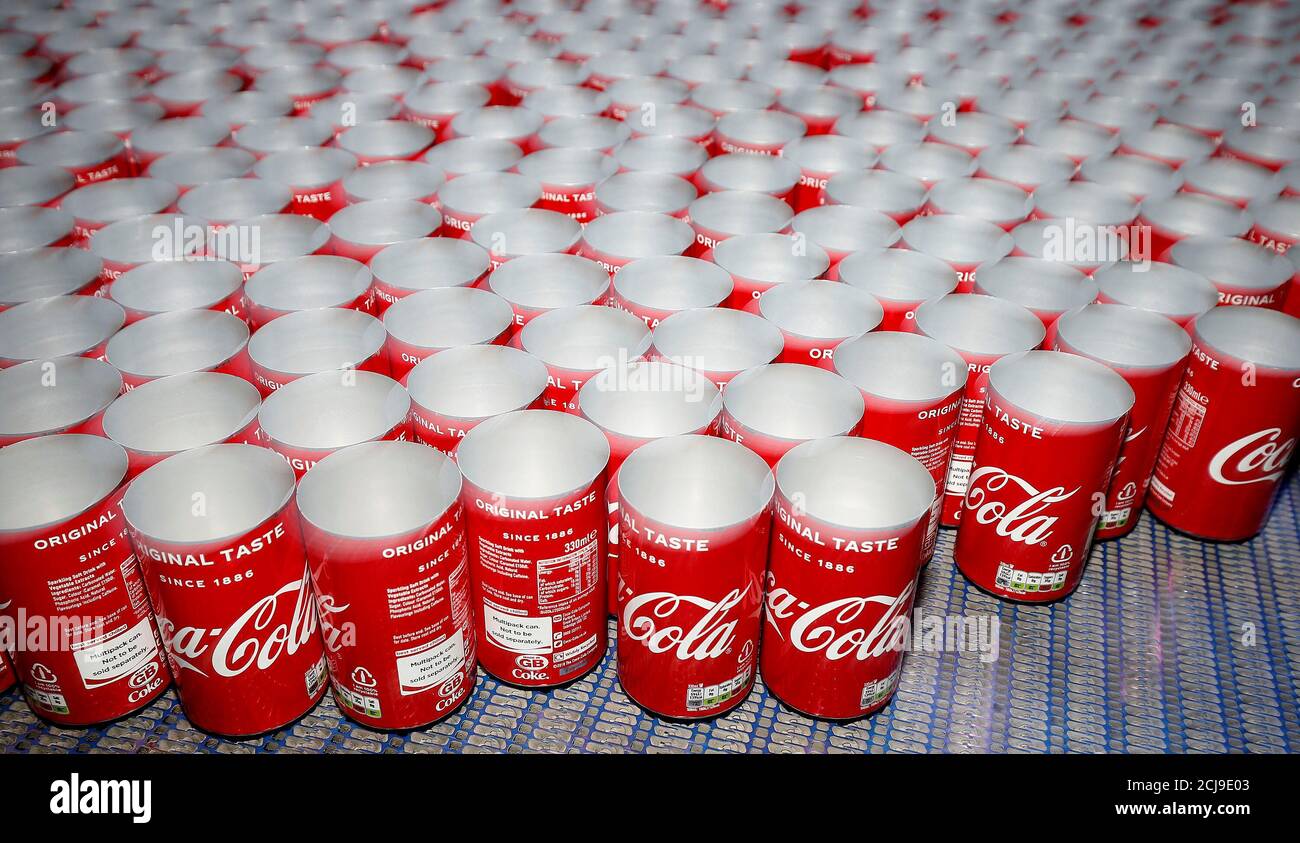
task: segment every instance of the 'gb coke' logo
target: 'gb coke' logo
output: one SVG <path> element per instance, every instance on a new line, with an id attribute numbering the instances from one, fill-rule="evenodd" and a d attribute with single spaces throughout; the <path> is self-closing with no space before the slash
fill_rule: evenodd
<path id="1" fill-rule="evenodd" d="M 1296 438 L 1281 442 L 1281 428 L 1269 428 L 1244 436 L 1230 443 L 1218 452 L 1210 462 L 1208 470 L 1214 480 L 1224 485 L 1242 485 L 1279 480 L 1296 446 Z"/>
<path id="2" fill-rule="evenodd" d="M 158 626 L 167 648 L 177 666 L 206 676 L 210 674 L 195 663 L 208 655 L 212 672 L 224 678 L 237 677 L 253 666 L 262 671 L 270 668 L 282 654 L 292 655 L 311 640 L 317 629 L 317 615 L 305 569 L 302 578 L 285 584 L 277 591 L 258 600 L 224 630 L 193 627 L 177 627 L 168 619 L 158 616 Z M 294 594 L 294 603 L 290 617 L 275 625 L 282 599 Z M 209 649 L 206 640 L 217 636 L 216 644 Z"/>
<path id="3" fill-rule="evenodd" d="M 1068 499 L 1078 492 L 1079 488 L 1069 491 L 1062 486 L 1055 486 L 1041 491 L 1028 482 L 998 467 L 986 466 L 971 473 L 965 508 L 975 511 L 976 521 L 981 524 L 994 524 L 997 535 L 1028 545 L 1043 543 L 1050 536 L 1059 517 L 1048 514 L 1052 506 Z M 1000 500 L 997 495 L 1004 490 L 1019 500 Z"/>
<path id="4" fill-rule="evenodd" d="M 897 595 L 852 596 L 809 607 L 787 589 L 775 586 L 775 579 L 769 573 L 766 618 L 776 634 L 804 653 L 823 653 L 827 661 L 837 661 L 850 656 L 859 661 L 900 650 L 906 643 L 910 630 L 910 623 L 906 611 L 913 597 L 915 585 L 911 582 Z M 803 612 L 789 625 L 787 638 L 777 621 L 793 618 L 801 608 Z M 870 618 L 869 607 L 884 607 L 868 628 L 866 623 Z"/>
<path id="5" fill-rule="evenodd" d="M 683 661 L 716 659 L 726 653 L 734 643 L 738 619 L 727 617 L 731 610 L 742 603 L 751 588 L 748 584 L 743 590 L 734 589 L 715 602 L 697 596 L 679 595 L 668 592 L 648 592 L 628 599 L 623 610 L 622 623 L 624 632 L 632 639 L 642 643 L 653 653 L 664 653 L 674 649 L 676 658 Z M 703 609 L 704 613 L 687 629 L 684 624 L 671 625 L 673 616 L 685 604 Z"/>

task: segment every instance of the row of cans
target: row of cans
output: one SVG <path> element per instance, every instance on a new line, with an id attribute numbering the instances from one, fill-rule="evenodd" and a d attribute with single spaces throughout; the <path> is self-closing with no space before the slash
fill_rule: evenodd
<path id="1" fill-rule="evenodd" d="M 1058 600 L 1076 587 L 1093 541 L 1133 530 L 1143 503 L 1171 526 L 1212 539 L 1243 540 L 1263 526 L 1300 428 L 1296 321 L 1274 311 L 1300 305 L 1286 251 L 1300 236 L 1288 13 L 1251 11 L 1116 3 L 1081 9 L 1005 4 L 581 4 L 457 2 L 434 8 L 320 3 L 323 22 L 271 3 L 233 7 L 207 27 L 172 5 L 88 14 L 76 3 L 6 17 L 0 90 L 12 130 L 0 152 L 1 389 L 5 471 L 11 559 L 70 566 L 44 580 L 16 577 L 5 611 L 83 616 L 64 651 L 14 652 L 28 699 L 43 715 L 69 724 L 111 719 L 150 701 L 173 676 L 192 722 L 218 734 L 256 734 L 295 719 L 331 685 L 348 714 L 379 728 L 413 728 L 451 711 L 472 690 L 476 661 L 503 681 L 543 688 L 581 677 L 605 652 L 605 608 L 618 615 L 620 680 L 637 703 L 668 717 L 714 716 L 740 703 L 758 671 L 782 701 L 815 717 L 857 717 L 883 706 L 896 683 L 916 579 L 941 524 L 959 525 L 956 564 L 976 585 L 1009 600 Z"/>

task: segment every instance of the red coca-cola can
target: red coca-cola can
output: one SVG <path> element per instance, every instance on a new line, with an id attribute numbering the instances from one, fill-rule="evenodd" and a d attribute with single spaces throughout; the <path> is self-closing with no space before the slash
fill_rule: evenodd
<path id="1" fill-rule="evenodd" d="M 432 237 L 442 225 L 442 216 L 436 208 L 412 200 L 386 199 L 362 202 L 342 208 L 328 219 L 330 233 L 329 248 L 335 254 L 367 263 L 387 246 Z"/>
<path id="2" fill-rule="evenodd" d="M 332 139 L 333 134 L 329 126 L 322 121 L 307 117 L 294 117 L 282 116 L 257 120 L 243 126 L 233 133 L 231 140 L 234 145 L 249 152 L 259 159 L 279 152 L 324 146 Z"/>
<path id="3" fill-rule="evenodd" d="M 784 347 L 776 362 L 805 364 L 832 370 L 833 349 L 845 340 L 875 330 L 883 320 L 883 308 L 871 295 L 851 285 L 822 280 L 782 283 L 764 292 L 749 308 L 778 327 L 784 337 Z"/>
<path id="4" fill-rule="evenodd" d="M 1255 243 L 1235 237 L 1205 235 L 1184 238 L 1170 248 L 1165 259 L 1177 266 L 1194 272 L 1208 279 L 1217 288 L 1220 306 L 1255 306 L 1281 310 L 1295 269 L 1286 257 Z"/>
<path id="5" fill-rule="evenodd" d="M 784 349 L 784 338 L 779 328 L 753 313 L 725 308 L 697 308 L 676 313 L 666 318 L 655 328 L 652 338 L 652 359 L 665 360 L 702 373 L 720 389 L 741 372 L 772 362 Z"/>
<path id="6" fill-rule="evenodd" d="M 482 283 L 491 267 L 487 251 L 475 243 L 444 237 L 432 237 L 394 244 L 383 249 L 371 261 L 370 269 L 374 276 L 374 312 L 381 317 L 392 304 L 419 291 L 452 287 L 476 286 Z"/>
<path id="7" fill-rule="evenodd" d="M 107 286 L 108 297 L 123 307 L 128 325 L 158 313 L 192 309 L 207 309 L 226 312 L 240 318 L 244 318 L 243 297 L 243 276 L 238 266 L 225 260 L 203 260 L 199 261 L 170 261 L 146 263 L 125 272 Z"/>
<path id="8" fill-rule="evenodd" d="M 765 631 L 760 662 L 765 684 L 783 703 L 807 715 L 834 720 L 867 716 L 885 706 L 897 686 L 910 633 L 910 613 L 916 593 L 925 536 L 935 492 L 934 478 L 916 459 L 891 446 L 862 438 L 837 438 L 801 444 L 784 456 L 775 469 L 776 489 L 769 568 L 765 580 Z"/>
<path id="9" fill-rule="evenodd" d="M 877 156 L 874 150 L 857 140 L 837 135 L 827 134 L 801 138 L 790 143 L 782 154 L 800 169 L 799 181 L 792 195 L 792 206 L 799 212 L 825 204 L 824 190 L 828 181 L 839 174 L 867 170 L 876 163 Z"/>
<path id="10" fill-rule="evenodd" d="M 969 154 L 952 146 L 932 141 L 925 141 L 920 143 L 901 143 L 888 147 L 882 152 L 879 163 L 882 170 L 917 179 L 928 189 L 941 180 L 973 176 L 977 164 Z"/>
<path id="11" fill-rule="evenodd" d="M 1120 189 L 1139 202 L 1169 198 L 1183 186 L 1183 175 L 1169 164 L 1142 156 L 1130 154 L 1113 154 L 1103 157 L 1086 160 L 1079 169 L 1079 180 L 1095 184 L 1106 185 Z"/>
<path id="12" fill-rule="evenodd" d="M 597 184 L 616 172 L 617 166 L 611 158 L 597 150 L 558 147 L 538 150 L 524 157 L 515 166 L 519 173 L 537 180 L 542 187 L 542 194 L 535 207 L 564 214 L 581 223 L 586 223 L 596 216 L 595 188 Z"/>
<path id="13" fill-rule="evenodd" d="M 140 168 L 147 168 L 157 159 L 171 153 L 188 150 L 199 150 L 215 148 L 231 136 L 227 125 L 204 117 L 182 117 L 165 119 L 137 129 L 132 133 L 132 151 Z"/>
<path id="14" fill-rule="evenodd" d="M 299 479 L 327 455 L 348 446 L 373 441 L 406 440 L 408 432 L 407 418 L 411 402 L 407 391 L 393 379 L 379 373 L 350 370 L 327 371 L 301 377 L 283 386 L 264 398 L 257 420 L 263 443 L 282 457 Z"/>
<path id="15" fill-rule="evenodd" d="M 946 477 L 969 375 L 967 364 L 960 354 L 942 343 L 920 334 L 889 331 L 864 335 L 841 343 L 835 350 L 834 371 L 860 389 L 866 406 L 859 436 L 887 443 L 913 456 L 929 471 L 936 486 L 921 552 L 923 562 L 932 558 L 936 543 Z"/>
<path id="16" fill-rule="evenodd" d="M 453 176 L 437 190 L 437 205 L 442 210 L 444 222 L 449 235 L 468 238 L 470 229 L 476 222 L 488 215 L 511 210 L 519 210 L 532 207 L 541 201 L 543 193 L 542 183 L 531 176 L 518 173 L 487 171 Z"/>
<path id="17" fill-rule="evenodd" d="M 261 444 L 256 423 L 261 397 L 250 383 L 237 376 L 215 372 L 193 372 L 169 376 L 146 383 L 115 400 L 103 414 L 100 424 L 103 434 L 123 447 L 129 459 L 128 477 L 132 478 L 171 455 L 207 445 L 231 442 L 255 445 Z"/>
<path id="18" fill-rule="evenodd" d="M 291 258 L 267 265 L 254 273 L 243 286 L 242 310 L 246 319 L 255 331 L 273 319 L 294 312 L 336 307 L 371 312 L 373 297 L 371 270 L 358 261 L 334 255 L 307 255 Z"/>
<path id="19" fill-rule="evenodd" d="M 958 274 L 957 293 L 968 293 L 973 290 L 975 269 L 981 264 L 999 260 L 1011 253 L 1014 243 L 1012 236 L 995 224 L 976 218 L 951 215 L 917 217 L 902 227 L 898 245 L 943 260 Z"/>
<path id="20" fill-rule="evenodd" d="M 0 288 L 0 311 L 37 299 L 75 294 L 90 295 L 98 291 L 102 263 L 99 258 L 81 249 L 58 247 L 45 247 L 0 255 L 0 277 L 5 278 Z"/>
<path id="21" fill-rule="evenodd" d="M 1120 146 L 1120 137 L 1101 126 L 1073 118 L 1060 119 L 1044 117 L 1023 125 L 1022 142 L 1066 155 L 1078 165 L 1092 157 L 1110 154 Z M 1064 101 L 1049 97 L 1047 99 L 1064 105 Z M 1003 114 L 1018 122 L 1011 114 Z"/>
<path id="22" fill-rule="evenodd" d="M 545 363 L 548 370 L 548 385 L 542 396 L 542 409 L 576 413 L 578 392 L 587 380 L 606 369 L 624 366 L 643 357 L 651 343 L 650 330 L 641 319 L 617 309 L 594 304 L 552 309 L 529 321 L 518 334 L 518 346 Z"/>
<path id="23" fill-rule="evenodd" d="M 134 171 L 129 152 L 121 138 L 109 131 L 84 131 L 66 130 L 40 135 L 22 143 L 16 150 L 16 160 L 19 164 L 57 166 L 72 174 L 79 186 L 133 175 Z"/>
<path id="24" fill-rule="evenodd" d="M 766 570 L 774 482 L 768 465 L 748 449 L 715 437 L 691 435 L 663 438 L 639 447 L 624 462 L 619 471 L 620 521 L 618 679 L 630 699 L 658 715 L 680 719 L 698 719 L 723 713 L 739 705 L 751 689 L 757 667 L 763 582 Z"/>
<path id="25" fill-rule="evenodd" d="M 421 124 L 404 120 L 378 120 L 355 125 L 339 134 L 335 141 L 338 148 L 353 154 L 361 167 L 385 161 L 398 160 L 415 160 L 434 143 L 435 135 L 433 130 Z"/>
<path id="26" fill-rule="evenodd" d="M 171 213 L 134 217 L 109 224 L 92 235 L 87 250 L 103 261 L 99 278 L 99 290 L 104 288 L 123 273 L 142 264 L 155 261 L 178 260 L 199 255 L 206 247 L 208 231 L 202 220 Z"/>
<path id="27" fill-rule="evenodd" d="M 1263 528 L 1295 450 L 1300 418 L 1300 320 L 1286 314 L 1253 307 L 1219 307 L 1199 317 L 1194 324 L 1193 348 L 1157 462 L 1146 507 L 1161 521 L 1178 530 L 1209 540 L 1234 541 L 1250 538 Z"/>
<path id="28" fill-rule="evenodd" d="M 1029 217 L 1032 201 L 1030 195 L 1015 185 L 997 179 L 982 177 L 963 177 L 939 181 L 932 186 L 927 201 L 927 209 L 930 214 L 966 216 L 984 220 L 1009 231 Z"/>
<path id="29" fill-rule="evenodd" d="M 256 163 L 256 158 L 245 150 L 232 147 L 203 148 L 178 150 L 153 159 L 144 171 L 147 176 L 175 184 L 182 194 L 194 187 L 230 178 L 240 178 L 251 172 Z"/>
<path id="30" fill-rule="evenodd" d="M 485 107 L 467 110 L 454 117 L 450 124 L 450 137 L 455 138 L 467 138 L 508 140 L 526 151 L 530 142 L 542 125 L 544 119 L 540 113 L 516 106 L 492 105 Z"/>
<path id="31" fill-rule="evenodd" d="M 1047 333 L 1043 346 L 1050 347 L 1054 336 L 1054 325 L 1061 314 L 1094 302 L 1099 293 L 1096 283 L 1082 272 L 1064 263 L 1026 256 L 1007 256 L 995 262 L 982 265 L 976 269 L 973 292 L 1014 302 L 1027 308 L 1044 323 Z"/>
<path id="32" fill-rule="evenodd" d="M 788 202 L 800 178 L 800 171 L 797 165 L 782 157 L 759 155 L 748 153 L 729 153 L 712 158 L 701 167 L 693 180 L 700 192 L 705 194 L 731 190 L 740 190 L 766 194 Z"/>
<path id="33" fill-rule="evenodd" d="M 605 654 L 607 639 L 604 570 L 606 537 L 605 474 L 610 448 L 604 436 L 594 425 L 574 415 L 542 410 L 527 410 L 503 415 L 479 423 L 462 439 L 456 455 L 466 482 L 462 494 L 467 516 L 480 664 L 497 679 L 526 687 L 549 687 L 573 681 L 594 667 Z"/>
<path id="34" fill-rule="evenodd" d="M 118 719 L 146 705 L 170 683 L 144 584 L 119 510 L 127 471 L 127 457 L 119 446 L 101 437 L 79 434 L 40 436 L 0 450 L 0 514 L 0 594 L 5 595 L 4 616 L 19 635 L 10 654 L 30 708 L 44 718 L 61 725 L 82 726 Z M 33 634 L 46 624 L 51 628 L 44 634 Z"/>
<path id="35" fill-rule="evenodd" d="M 787 230 L 793 218 L 793 212 L 787 203 L 770 195 L 748 191 L 725 191 L 703 195 L 688 206 L 687 218 L 695 233 L 696 246 L 690 251 L 690 256 L 702 256 L 726 239 L 742 235 L 775 233 Z"/>
<path id="36" fill-rule="evenodd" d="M 1030 351 L 1005 357 L 993 364 L 988 372 L 983 425 L 976 447 L 954 551 L 957 568 L 978 587 L 998 597 L 1019 602 L 1051 602 L 1069 596 L 1080 583 L 1134 401 L 1134 391 L 1117 373 L 1089 358 L 1049 351 Z"/>
<path id="37" fill-rule="evenodd" d="M 0 447 L 30 438 L 58 433 L 102 433 L 102 414 L 122 391 L 122 375 L 105 362 L 81 357 L 63 357 L 46 360 L 34 360 L 0 370 Z"/>
<path id="38" fill-rule="evenodd" d="M 733 283 L 729 274 L 715 264 L 697 258 L 682 256 L 656 256 L 634 260 L 624 266 L 613 279 L 610 305 L 639 317 L 653 330 L 671 314 L 694 308 L 717 307 L 732 294 Z"/>
<path id="39" fill-rule="evenodd" d="M 154 379 L 187 372 L 214 371 L 248 377 L 247 347 L 249 342 L 249 329 L 244 321 L 229 313 L 203 309 L 190 309 L 160 313 L 140 320 L 116 333 L 105 346 L 104 359 L 121 371 L 126 389 L 130 390 Z"/>
<path id="40" fill-rule="evenodd" d="M 1244 160 L 1228 158 L 1212 158 L 1192 163 L 1179 170 L 1184 178 L 1183 191 L 1200 193 L 1226 200 L 1243 208 L 1255 201 L 1264 201 L 1276 197 L 1283 188 L 1282 181 L 1273 170 Z"/>
<path id="41" fill-rule="evenodd" d="M 102 298 L 87 296 L 54 296 L 34 300 L 0 311 L 0 370 L 26 361 L 68 356 L 76 356 L 103 359 L 107 341 L 118 333 L 125 321 L 125 315 L 120 305 Z"/>
<path id="42" fill-rule="evenodd" d="M 200 729 L 222 735 L 243 736 L 273 731 L 305 714 L 323 695 L 328 675 L 294 501 L 294 474 L 273 451 L 244 444 L 219 444 L 177 454 L 147 470 L 130 484 L 121 506 L 149 587 L 149 593 L 187 720 Z"/>
<path id="43" fill-rule="evenodd" d="M 1300 135 L 1289 127 L 1257 125 L 1237 125 L 1226 131 L 1217 152 L 1218 156 L 1237 158 L 1277 171 L 1300 159 Z"/>
<path id="44" fill-rule="evenodd" d="M 651 172 L 671 175 L 690 180 L 708 159 L 708 152 L 688 139 L 669 136 L 652 136 L 629 140 L 612 153 L 622 172 Z"/>
<path id="45" fill-rule="evenodd" d="M 628 211 L 650 212 L 668 215 L 681 219 L 686 218 L 688 206 L 698 197 L 698 191 L 692 183 L 674 175 L 663 173 L 626 171 L 612 175 L 596 186 L 594 196 L 597 213 L 602 215 Z"/>
<path id="46" fill-rule="evenodd" d="M 714 433 L 722 404 L 719 390 L 703 374 L 663 361 L 637 361 L 629 364 L 611 367 L 590 378 L 578 393 L 578 413 L 602 430 L 611 448 L 606 493 L 609 532 L 607 548 L 608 603 L 611 614 L 617 614 L 618 594 L 619 523 L 617 473 L 623 461 L 637 448 L 651 441 L 669 436 Z"/>
<path id="47" fill-rule="evenodd" d="M 1190 331 L 1193 320 L 1218 305 L 1218 291 L 1208 279 L 1190 270 L 1167 263 L 1154 262 L 1149 264 L 1121 261 L 1096 272 L 1093 278 L 1099 289 L 1098 302 L 1125 305 L 1164 316 Z"/>
<path id="48" fill-rule="evenodd" d="M 540 360 L 514 347 L 495 345 L 474 345 L 448 349 L 426 358 L 413 367 L 404 380 L 412 400 L 409 423 L 412 439 L 454 456 L 459 442 L 474 426 L 488 418 L 519 410 L 540 408 L 542 395 L 548 383 L 548 369 Z"/>
<path id="49" fill-rule="evenodd" d="M 1139 227 L 1149 230 L 1150 258 L 1162 259 L 1175 244 L 1187 237 L 1202 235 L 1233 237 L 1244 237 L 1251 228 L 1251 217 L 1248 211 L 1221 199 L 1202 194 L 1180 192 L 1166 198 L 1144 201 L 1136 221 Z"/>
<path id="50" fill-rule="evenodd" d="M 732 276 L 734 291 L 725 306 L 743 309 L 762 293 L 781 283 L 822 278 L 829 269 L 830 259 L 825 250 L 798 235 L 770 234 L 752 234 L 733 237 L 723 241 L 712 249 L 712 259 Z"/>
<path id="51" fill-rule="evenodd" d="M 385 349 L 392 377 L 401 379 L 420 361 L 443 350 L 459 346 L 493 343 L 504 344 L 513 333 L 514 313 L 509 303 L 491 292 L 470 287 L 448 287 L 425 290 L 402 298 L 385 311 L 382 321 L 387 334 Z"/>
<path id="52" fill-rule="evenodd" d="M 590 304 L 603 304 L 607 298 L 610 282 L 607 270 L 595 261 L 571 254 L 525 254 L 499 266 L 488 277 L 484 287 L 505 299 L 514 311 L 517 330 L 542 313 L 556 308 Z"/>
<path id="53" fill-rule="evenodd" d="M 851 436 L 858 432 L 864 412 L 864 400 L 858 389 L 835 373 L 814 366 L 775 363 L 761 366 L 742 372 L 729 381 L 723 393 L 724 404 L 719 426 L 719 435 L 746 446 L 772 465 L 799 442 L 833 436 Z"/>
<path id="54" fill-rule="evenodd" d="M 506 172 L 524 155 L 520 147 L 507 140 L 472 138 L 461 138 L 440 142 L 423 157 L 424 162 L 435 168 L 449 181 L 464 175 L 479 172 Z"/>
<path id="55" fill-rule="evenodd" d="M 1121 537 L 1136 528 L 1146 496 L 1150 478 L 1191 347 L 1191 339 L 1179 325 L 1155 313 L 1115 304 L 1094 304 L 1063 315 L 1056 325 L 1055 349 L 1091 358 L 1119 373 L 1134 391 L 1135 401 L 1129 416 L 1129 424 L 1096 533 L 1097 541 Z"/>
<path id="56" fill-rule="evenodd" d="M 75 229 L 75 220 L 71 214 L 63 210 L 38 206 L 0 207 L 0 256 L 7 255 L 42 247 L 59 247 L 73 245 L 76 240 Z"/>
<path id="57" fill-rule="evenodd" d="M 800 236 L 826 251 L 831 263 L 825 276 L 832 280 L 839 280 L 838 267 L 844 259 L 855 252 L 879 250 L 894 244 L 898 238 L 900 229 L 894 220 L 881 212 L 849 205 L 828 205 L 810 208 L 797 214 L 791 222 L 790 227 L 795 236 Z"/>
<path id="58" fill-rule="evenodd" d="M 903 249 L 880 248 L 860 251 L 849 255 L 836 269 L 841 282 L 870 294 L 884 308 L 879 330 L 896 331 L 908 330 L 916 309 L 925 301 L 953 292 L 958 284 L 958 275 L 947 262 L 921 253 Z"/>
<path id="59" fill-rule="evenodd" d="M 178 196 L 178 190 L 174 185 L 155 178 L 120 178 L 109 181 L 90 184 L 76 189 L 62 199 L 60 207 L 74 217 L 74 243 L 84 248 L 94 233 L 110 223 L 136 216 L 163 212 L 173 206 Z"/>
<path id="60" fill-rule="evenodd" d="M 438 452 L 411 442 L 376 442 L 350 446 L 323 459 L 301 482 L 297 497 L 307 557 L 319 609 L 333 693 L 341 711 L 372 729 L 412 729 L 446 717 L 472 693 L 476 676 L 476 646 L 460 474 L 454 462 Z M 374 490 L 359 501 L 355 492 L 359 487 Z"/>
<path id="61" fill-rule="evenodd" d="M 960 519 L 976 444 L 983 425 L 984 402 L 989 366 L 1003 356 L 1040 347 L 1047 333 L 1041 321 L 1020 304 L 987 296 L 950 294 L 923 304 L 917 308 L 912 328 L 916 332 L 935 339 L 956 351 L 967 362 L 968 374 L 944 490 L 941 526 L 955 526 Z"/>
<path id="62" fill-rule="evenodd" d="M 438 141 L 446 140 L 450 133 L 450 125 L 456 116 L 468 110 L 486 106 L 490 100 L 490 92 L 482 85 L 470 82 L 434 82 L 424 84 L 405 94 L 402 99 L 403 105 L 402 116 L 406 119 L 424 126 L 434 131 Z"/>
<path id="63" fill-rule="evenodd" d="M 286 185 L 257 178 L 228 178 L 197 185 L 183 194 L 177 202 L 178 210 L 183 214 L 203 222 L 211 229 L 215 230 L 252 217 L 287 212 L 293 197 L 291 189 Z"/>
<path id="64" fill-rule="evenodd" d="M 357 370 L 388 375 L 390 370 L 384 348 L 386 333 L 380 320 L 364 312 L 341 308 L 321 308 L 290 313 L 269 322 L 258 329 L 247 342 L 251 381 L 264 396 L 303 376 L 323 372 L 346 370 Z"/>
<path id="65" fill-rule="evenodd" d="M 61 198 L 76 186 L 74 177 L 62 169 L 47 165 L 0 167 L 0 207 L 34 206 L 57 207 Z"/>
<path id="66" fill-rule="evenodd" d="M 260 180 L 287 186 L 292 194 L 288 208 L 290 212 L 326 221 L 346 204 L 342 184 L 343 179 L 357 168 L 357 158 L 345 150 L 329 147 L 306 147 L 270 153 L 255 165 L 254 172 Z"/>

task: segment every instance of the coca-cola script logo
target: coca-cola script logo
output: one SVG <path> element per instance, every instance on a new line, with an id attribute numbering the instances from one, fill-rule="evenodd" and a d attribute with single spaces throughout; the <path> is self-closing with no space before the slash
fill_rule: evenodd
<path id="1" fill-rule="evenodd" d="M 679 595 L 669 592 L 650 592 L 627 598 L 622 615 L 623 631 L 633 640 L 641 642 L 653 653 L 673 652 L 677 659 L 702 661 L 719 658 L 732 648 L 739 619 L 728 617 L 732 610 L 743 602 L 751 587 L 748 583 L 744 589 L 733 589 L 717 601 L 689 595 Z M 688 628 L 683 624 L 672 624 L 674 616 L 684 604 L 704 610 L 703 614 Z"/>
<path id="2" fill-rule="evenodd" d="M 1049 514 L 1053 506 L 1070 498 L 1079 491 L 1078 487 L 1068 492 L 1062 485 L 1040 490 L 1023 479 L 996 466 L 986 466 L 975 470 L 970 476 L 965 508 L 975 511 L 975 520 L 981 524 L 994 524 L 997 535 L 1028 545 L 1041 544 L 1052 535 L 1053 528 L 1060 517 Z M 1001 495 L 1008 496 L 1010 500 L 1001 499 Z"/>
<path id="3" fill-rule="evenodd" d="M 1220 450 L 1209 463 L 1209 472 L 1213 479 L 1224 485 L 1244 485 L 1279 480 L 1282 476 L 1286 466 L 1296 447 L 1296 438 L 1281 442 L 1282 432 L 1280 428 L 1269 428 L 1241 437 Z"/>
<path id="4" fill-rule="evenodd" d="M 210 677 L 209 673 L 195 663 L 207 658 L 212 673 L 224 678 L 235 678 L 254 666 L 259 670 L 267 670 L 283 655 L 291 656 L 312 639 L 317 630 L 317 616 L 306 569 L 302 577 L 259 599 L 223 630 L 194 627 L 177 627 L 171 620 L 159 615 L 158 625 L 168 650 L 177 666 Z M 294 603 L 290 617 L 276 624 L 282 599 L 293 595 Z M 207 643 L 210 638 L 218 639 L 212 647 Z"/>
<path id="5" fill-rule="evenodd" d="M 769 575 L 765 617 L 777 635 L 803 653 L 823 653 L 827 661 L 837 661 L 850 656 L 860 662 L 905 648 L 910 632 L 908 613 L 916 585 L 910 582 L 898 595 L 851 596 L 813 606 L 801 600 L 787 589 L 775 586 L 775 580 Z M 870 607 L 884 607 L 868 628 L 866 623 L 871 617 Z M 796 618 L 788 627 L 788 634 L 783 634 L 778 619 L 784 621 Z"/>

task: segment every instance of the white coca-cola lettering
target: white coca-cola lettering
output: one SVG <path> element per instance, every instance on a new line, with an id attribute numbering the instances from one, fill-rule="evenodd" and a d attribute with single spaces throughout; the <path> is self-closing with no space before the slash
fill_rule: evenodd
<path id="1" fill-rule="evenodd" d="M 716 602 L 696 596 L 680 595 L 669 592 L 650 592 L 629 598 L 624 607 L 622 620 L 624 632 L 633 640 L 640 642 L 654 653 L 664 653 L 673 650 L 676 658 L 683 661 L 716 659 L 726 653 L 734 643 L 738 619 L 726 619 L 731 610 L 742 603 L 749 591 L 749 584 L 743 589 L 733 589 Z M 704 609 L 703 615 L 688 629 L 681 625 L 660 626 L 657 622 L 671 618 L 684 603 Z"/>
<path id="2" fill-rule="evenodd" d="M 1230 443 L 1218 452 L 1209 463 L 1209 473 L 1217 482 L 1227 485 L 1246 485 L 1255 483 L 1275 481 L 1281 478 L 1288 462 L 1296 447 L 1296 438 L 1281 442 L 1282 432 L 1280 428 L 1268 428 L 1242 437 Z M 1225 468 L 1232 476 L 1225 475 Z"/>
<path id="3" fill-rule="evenodd" d="M 177 627 L 170 619 L 159 615 L 158 624 L 168 650 L 179 667 L 192 670 L 206 677 L 210 674 L 194 663 L 209 653 L 208 638 L 218 638 L 209 657 L 212 673 L 225 678 L 235 678 L 254 666 L 259 670 L 267 670 L 284 654 L 291 656 L 311 639 L 317 628 L 317 611 L 312 599 L 305 568 L 302 578 L 285 584 L 275 592 L 259 599 L 226 628 Z M 292 614 L 288 621 L 272 626 L 278 612 L 280 598 L 290 594 L 296 595 Z"/>
<path id="4" fill-rule="evenodd" d="M 1062 486 L 1055 486 L 1041 491 L 1021 478 L 995 466 L 985 466 L 974 471 L 970 476 L 965 508 L 975 512 L 976 521 L 981 524 L 994 524 L 997 535 L 1028 545 L 1040 544 L 1052 535 L 1053 528 L 1060 517 L 1047 514 L 1053 505 L 1068 499 L 1078 492 L 1079 488 L 1069 491 Z M 1016 503 L 997 499 L 993 494 L 1009 487 L 1020 492 L 1022 499 Z"/>
<path id="5" fill-rule="evenodd" d="M 851 656 L 859 662 L 899 650 L 906 642 L 910 626 L 907 614 L 914 593 L 915 583 L 909 583 L 899 595 L 850 596 L 810 607 L 787 589 L 775 586 L 773 578 L 769 575 L 766 618 L 777 634 L 803 653 L 823 653 L 827 661 L 836 661 Z M 855 621 L 864 620 L 868 606 L 883 606 L 883 611 L 869 629 Z M 777 621 L 797 617 L 789 626 L 788 640 Z"/>

